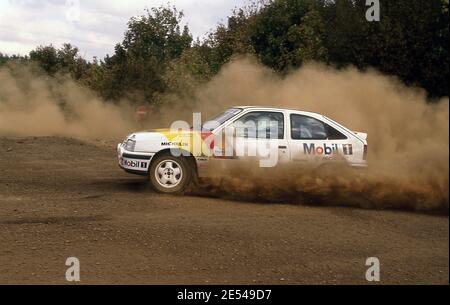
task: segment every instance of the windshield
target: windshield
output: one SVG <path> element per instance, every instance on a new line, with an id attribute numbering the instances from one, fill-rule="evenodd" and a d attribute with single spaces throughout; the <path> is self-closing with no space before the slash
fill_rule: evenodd
<path id="1" fill-rule="evenodd" d="M 243 110 L 239 108 L 230 108 L 224 112 L 208 120 L 203 124 L 202 129 L 205 130 L 211 131 L 230 119 L 235 116 Z"/>

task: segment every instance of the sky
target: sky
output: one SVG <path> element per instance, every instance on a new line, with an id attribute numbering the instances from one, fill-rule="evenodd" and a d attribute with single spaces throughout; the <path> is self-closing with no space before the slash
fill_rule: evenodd
<path id="1" fill-rule="evenodd" d="M 37 46 L 52 44 L 56 47 L 60 47 L 63 43 L 68 42 L 78 47 L 82 56 L 88 60 L 95 56 L 102 58 L 107 54 L 113 54 L 115 44 L 122 41 L 128 20 L 132 17 L 144 14 L 146 8 L 156 7 L 169 4 L 176 6 L 178 10 L 182 10 L 185 16 L 183 20 L 189 27 L 194 37 L 204 37 L 206 33 L 214 29 L 219 22 L 225 23 L 233 8 L 244 6 L 248 2 L 244 0 L 127 0 L 0 0 L 0 52 L 9 55 L 15 54 L 26 55 Z"/>

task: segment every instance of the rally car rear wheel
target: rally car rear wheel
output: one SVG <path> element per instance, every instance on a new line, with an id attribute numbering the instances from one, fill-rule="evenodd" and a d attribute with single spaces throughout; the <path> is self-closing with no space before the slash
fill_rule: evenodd
<path id="1" fill-rule="evenodd" d="M 191 167 L 185 158 L 178 158 L 168 154 L 167 154 L 156 157 L 156 158 L 152 163 L 149 172 L 149 179 L 152 186 L 155 190 L 161 193 L 172 194 L 179 194 L 184 192 L 189 185 L 192 175 Z"/>

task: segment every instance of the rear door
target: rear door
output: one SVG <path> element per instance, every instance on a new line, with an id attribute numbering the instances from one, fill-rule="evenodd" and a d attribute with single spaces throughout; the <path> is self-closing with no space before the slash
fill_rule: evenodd
<path id="1" fill-rule="evenodd" d="M 318 118 L 304 114 L 294 113 L 289 113 L 289 144 L 291 152 L 291 160 L 295 162 L 308 162 L 312 161 L 325 162 L 338 159 L 342 154 L 344 157 L 352 154 L 352 145 L 348 143 L 348 137 L 344 134 Z"/>

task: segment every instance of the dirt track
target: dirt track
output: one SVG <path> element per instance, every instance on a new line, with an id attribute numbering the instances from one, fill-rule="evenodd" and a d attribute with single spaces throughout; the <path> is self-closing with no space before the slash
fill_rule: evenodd
<path id="1" fill-rule="evenodd" d="M 44 138 L 0 138 L 0 284 L 26 283 L 51 284 L 65 284 L 66 257 L 75 256 L 81 261 L 81 283 L 206 284 L 293 284 L 348 283 L 365 284 L 366 257 L 377 256 L 381 262 L 381 283 L 449 284 L 449 217 L 407 212 L 366 210 L 350 208 L 301 206 L 289 204 L 271 204 L 239 202 L 189 196 L 181 197 L 164 196 L 148 191 L 142 178 L 124 174 L 116 165 L 114 146 L 104 142 L 96 146 L 68 139 L 48 137 Z"/>

